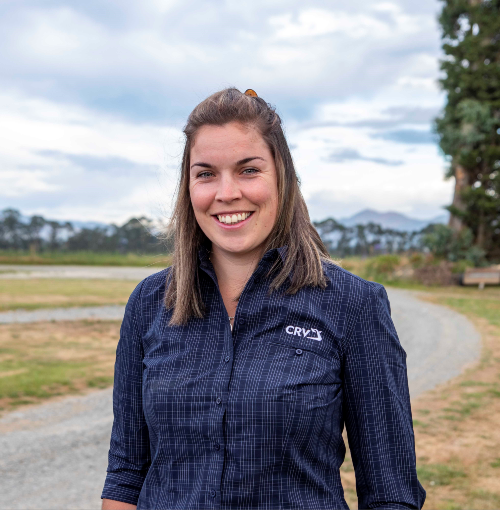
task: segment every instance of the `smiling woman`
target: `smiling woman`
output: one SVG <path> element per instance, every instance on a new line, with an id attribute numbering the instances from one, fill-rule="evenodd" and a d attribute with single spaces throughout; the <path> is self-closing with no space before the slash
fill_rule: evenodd
<path id="1" fill-rule="evenodd" d="M 282 129 L 281 120 L 272 107 L 261 98 L 242 93 L 235 89 L 227 89 L 211 96 L 197 106 L 190 115 L 184 131 L 186 138 L 177 200 L 171 225 L 175 244 L 174 260 L 165 299 L 167 307 L 173 308 L 171 324 L 182 324 L 192 317 L 203 317 L 205 305 L 200 298 L 197 282 L 199 248 L 209 248 L 211 261 L 217 272 L 223 298 L 230 317 L 234 316 L 235 300 L 265 251 L 286 246 L 287 255 L 282 264 L 275 263 L 270 273 L 274 273 L 270 290 L 277 290 L 289 279 L 288 293 L 293 294 L 304 286 L 325 287 L 326 283 L 321 260 L 329 260 L 328 252 L 310 221 L 288 145 Z M 238 213 L 250 215 L 238 225 Z M 231 273 L 222 276 L 221 272 L 230 268 Z M 220 264 L 221 259 L 230 263 Z"/>
<path id="2" fill-rule="evenodd" d="M 236 309 L 236 299 L 250 275 L 240 271 L 244 265 L 253 270 L 263 254 L 266 242 L 276 221 L 278 206 L 278 193 L 276 169 L 271 151 L 255 127 L 232 122 L 222 126 L 202 126 L 192 147 L 190 159 L 196 162 L 191 165 L 189 191 L 196 220 L 200 228 L 211 242 L 211 260 L 217 273 L 230 271 L 235 273 L 219 279 L 219 286 L 230 320 L 234 320 Z M 248 154 L 253 156 L 242 157 Z"/>
<path id="3" fill-rule="evenodd" d="M 192 111 L 184 131 L 186 136 L 178 194 L 172 221 L 175 249 L 172 267 L 143 280 L 130 296 L 123 322 L 115 365 L 114 418 L 107 475 L 103 493 L 103 509 L 215 509 L 346 508 L 339 469 L 346 455 L 342 433 L 345 424 L 356 474 L 359 508 L 421 508 L 426 495 L 416 476 L 414 441 L 404 352 L 392 323 L 387 295 L 382 285 L 360 279 L 332 263 L 309 217 L 279 116 L 264 100 L 229 88 L 207 98 Z"/>

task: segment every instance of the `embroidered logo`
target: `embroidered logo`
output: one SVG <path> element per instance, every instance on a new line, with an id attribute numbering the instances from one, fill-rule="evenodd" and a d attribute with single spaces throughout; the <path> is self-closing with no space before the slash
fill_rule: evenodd
<path id="1" fill-rule="evenodd" d="M 307 338 L 313 340 L 320 341 L 322 340 L 321 331 L 313 328 L 308 329 L 297 327 L 290 325 L 285 328 L 287 334 Z M 316 336 L 307 336 L 310 334 L 314 335 Z"/>

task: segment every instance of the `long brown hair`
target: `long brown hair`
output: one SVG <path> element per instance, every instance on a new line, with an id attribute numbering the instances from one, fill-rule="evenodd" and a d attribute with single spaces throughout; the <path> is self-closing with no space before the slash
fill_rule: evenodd
<path id="1" fill-rule="evenodd" d="M 291 277 L 285 293 L 293 294 L 305 286 L 318 286 L 325 289 L 326 281 L 322 266 L 322 259 L 329 258 L 327 249 L 310 221 L 306 205 L 299 188 L 299 181 L 282 127 L 281 120 L 275 109 L 261 98 L 245 95 L 235 88 L 227 88 L 212 95 L 197 105 L 189 116 L 184 130 L 185 142 L 176 202 L 168 231 L 174 236 L 174 251 L 172 267 L 168 277 L 165 299 L 166 307 L 174 309 L 170 324 L 175 325 L 185 324 L 191 317 L 203 318 L 204 308 L 199 285 L 198 260 L 198 249 L 208 240 L 196 221 L 190 197 L 189 186 L 190 152 L 197 132 L 202 126 L 209 125 L 221 126 L 233 121 L 256 127 L 267 144 L 274 158 L 277 174 L 278 200 L 278 212 L 276 222 L 267 240 L 266 251 L 287 245 L 286 259 L 279 267 L 274 265 L 269 274 L 275 274 L 269 286 L 271 292 L 277 290 Z"/>

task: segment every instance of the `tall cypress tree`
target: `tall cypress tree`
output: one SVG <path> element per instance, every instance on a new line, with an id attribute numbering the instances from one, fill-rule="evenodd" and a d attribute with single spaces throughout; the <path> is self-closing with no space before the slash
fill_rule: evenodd
<path id="1" fill-rule="evenodd" d="M 445 75 L 440 81 L 447 94 L 448 101 L 441 116 L 436 121 L 435 127 L 440 139 L 440 147 L 449 159 L 448 177 L 455 177 L 455 192 L 452 205 L 447 207 L 451 214 L 450 225 L 456 232 L 469 227 L 473 234 L 474 244 L 485 251 L 490 260 L 500 258 L 500 0 L 442 0 L 444 4 L 439 20 L 442 27 L 443 48 L 445 55 L 441 62 L 441 68 Z"/>

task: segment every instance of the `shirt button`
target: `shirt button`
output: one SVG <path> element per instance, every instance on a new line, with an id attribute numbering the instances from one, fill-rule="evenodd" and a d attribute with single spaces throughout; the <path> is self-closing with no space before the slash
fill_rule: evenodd
<path id="1" fill-rule="evenodd" d="M 230 356 L 226 356 L 224 360 L 225 360 L 226 363 L 230 361 Z"/>
<path id="2" fill-rule="evenodd" d="M 295 351 L 297 355 L 300 355 L 304 352 L 300 349 L 296 349 L 296 351 Z"/>
<path id="3" fill-rule="evenodd" d="M 242 325 L 244 325 L 246 321 L 244 321 L 246 320 L 242 318 L 240 319 L 239 319 L 238 323 Z"/>
<path id="4" fill-rule="evenodd" d="M 219 405 L 222 403 L 222 400 L 219 396 L 216 400 L 216 404 Z"/>
<path id="5" fill-rule="evenodd" d="M 216 497 L 216 491 L 212 489 L 210 492 L 211 497 L 214 498 Z"/>
<path id="6" fill-rule="evenodd" d="M 220 445 L 219 443 L 215 443 L 213 446 L 214 450 L 218 450 L 216 451 L 220 450 Z"/>

